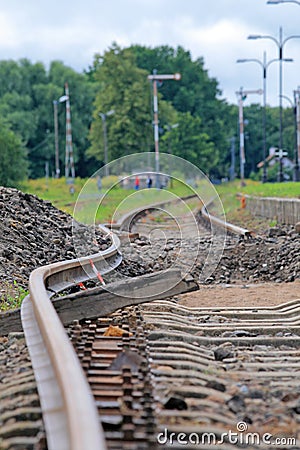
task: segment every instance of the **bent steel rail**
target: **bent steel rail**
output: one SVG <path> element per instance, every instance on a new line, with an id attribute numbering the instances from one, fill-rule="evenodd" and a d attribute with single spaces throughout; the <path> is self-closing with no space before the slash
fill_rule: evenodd
<path id="1" fill-rule="evenodd" d="M 71 285 L 97 277 L 91 264 L 103 273 L 113 269 L 122 261 L 119 252 L 120 241 L 115 235 L 111 235 L 113 241 L 111 246 L 103 252 L 82 258 L 59 262 L 38 268 L 31 273 L 29 283 L 29 289 L 30 293 L 23 302 L 21 308 L 22 323 L 34 369 L 42 406 L 49 450 L 75 450 L 90 449 L 105 450 L 106 446 L 98 415 L 91 391 L 79 361 L 50 299 L 53 294 L 62 290 Z M 110 234 L 109 230 L 105 231 Z"/>
<path id="2" fill-rule="evenodd" d="M 36 377 L 43 413 L 49 450 L 75 450 L 90 449 L 105 450 L 106 446 L 103 432 L 90 388 L 77 356 L 51 301 L 53 295 L 69 287 L 88 280 L 96 278 L 97 271 L 102 274 L 108 273 L 119 265 L 122 259 L 119 252 L 120 242 L 117 236 L 109 229 L 102 227 L 103 232 L 110 235 L 113 244 L 104 251 L 77 259 L 59 262 L 38 268 L 31 273 L 29 281 L 29 294 L 22 303 L 21 311 L 22 323 Z M 128 227 L 128 232 L 134 219 L 147 210 L 154 209 L 166 202 L 160 204 L 148 205 L 132 212 L 125 216 L 118 225 L 121 230 Z M 228 229 L 228 225 L 232 227 L 237 228 L 211 216 L 202 207 L 202 214 L 215 223 Z M 249 235 L 248 230 L 240 229 L 239 234 Z"/>
<path id="3" fill-rule="evenodd" d="M 200 212 L 202 217 L 208 222 L 210 222 L 219 227 L 224 229 L 230 233 L 235 234 L 240 236 L 249 237 L 251 236 L 251 232 L 247 229 L 237 226 L 228 222 L 218 218 L 210 214 L 207 210 L 207 205 L 213 203 L 213 199 L 207 204 L 202 207 Z"/>

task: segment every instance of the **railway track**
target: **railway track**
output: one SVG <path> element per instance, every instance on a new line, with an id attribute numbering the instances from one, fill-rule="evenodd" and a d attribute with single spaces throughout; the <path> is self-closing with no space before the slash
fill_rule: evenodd
<path id="1" fill-rule="evenodd" d="M 78 354 L 94 393 L 109 449 L 178 448 L 246 448 L 278 448 L 299 448 L 299 338 L 299 329 L 276 326 L 273 331 L 265 330 L 265 321 L 279 322 L 278 316 L 293 308 L 293 304 L 274 309 L 259 308 L 253 311 L 236 309 L 216 311 L 212 308 L 196 309 L 183 308 L 172 299 L 122 309 L 108 318 L 74 324 L 69 330 L 69 334 Z M 238 318 L 241 313 L 248 314 L 248 319 Z"/>
<path id="2" fill-rule="evenodd" d="M 51 265 L 33 272 L 30 281 L 30 295 L 22 306 L 23 325 L 37 381 L 47 436 L 47 449 L 102 449 L 211 448 L 229 449 L 238 448 L 300 448 L 298 432 L 300 416 L 299 365 L 299 310 L 298 301 L 275 308 L 203 308 L 191 309 L 180 306 L 174 297 L 148 303 L 141 297 L 140 304 L 119 309 L 107 317 L 76 320 L 65 329 L 56 314 L 51 298 L 71 287 L 102 276 L 120 264 L 119 240 L 105 228 L 104 231 L 112 240 L 111 246 L 103 253 L 71 261 Z M 205 251 L 200 239 L 210 239 L 212 231 L 202 228 L 184 211 L 164 211 L 158 205 L 145 216 L 141 211 L 133 213 L 125 229 L 149 239 L 158 253 L 153 260 L 161 259 L 165 245 L 180 246 L 170 259 L 169 266 L 178 268 L 187 274 L 191 266 L 186 263 L 189 254 L 195 257 L 191 246 L 197 234 L 196 253 Z M 230 238 L 232 243 L 249 236 L 248 230 L 221 223 L 224 228 L 236 237 Z"/>

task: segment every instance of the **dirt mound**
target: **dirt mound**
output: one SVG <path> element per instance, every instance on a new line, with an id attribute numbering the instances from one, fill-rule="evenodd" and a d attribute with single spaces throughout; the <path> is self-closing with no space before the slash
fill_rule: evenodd
<path id="1" fill-rule="evenodd" d="M 35 196 L 20 191 L 16 189 L 0 187 L 0 275 L 1 283 L 6 282 L 11 283 L 15 282 L 20 286 L 27 288 L 30 272 L 37 267 L 61 260 L 77 258 L 74 244 L 72 231 L 73 217 L 55 208 L 50 202 L 42 200 Z M 86 244 L 90 239 L 89 246 L 90 253 L 94 253 L 107 247 L 107 241 L 101 237 L 100 233 L 96 233 L 96 240 L 91 240 L 91 230 L 86 227 L 79 225 L 81 234 Z"/>

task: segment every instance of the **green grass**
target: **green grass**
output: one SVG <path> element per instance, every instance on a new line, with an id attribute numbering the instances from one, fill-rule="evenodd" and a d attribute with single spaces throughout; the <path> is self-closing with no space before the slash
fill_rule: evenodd
<path id="1" fill-rule="evenodd" d="M 50 201 L 57 208 L 74 216 L 76 220 L 85 223 L 102 223 L 119 220 L 118 218 L 133 209 L 148 204 L 163 201 L 168 199 L 174 195 L 181 197 L 191 194 L 192 190 L 182 182 L 174 181 L 172 188 L 164 189 L 142 189 L 138 191 L 131 189 L 124 189 L 118 185 L 118 178 L 114 176 L 110 176 L 102 179 L 102 189 L 100 193 L 97 187 L 96 180 L 91 178 L 87 180 L 76 178 L 74 181 L 74 193 L 70 194 L 70 185 L 66 183 L 66 178 L 54 179 L 51 178 L 47 179 L 30 180 L 21 186 L 22 191 L 35 195 L 42 199 Z"/>
<path id="2" fill-rule="evenodd" d="M 85 183 L 85 179 L 76 178 L 74 181 L 74 188 L 75 190 L 73 194 L 70 191 L 70 185 L 66 181 L 63 177 L 59 179 L 51 178 L 47 179 L 43 178 L 34 180 L 29 180 L 21 185 L 20 189 L 25 192 L 35 195 L 41 199 L 50 201 L 54 206 L 70 214 L 72 214 L 75 202 L 78 195 L 83 187 Z M 97 187 L 95 181 L 95 192 L 97 192 Z"/>
<path id="3" fill-rule="evenodd" d="M 244 193 L 255 196 L 274 197 L 279 197 L 300 198 L 300 183 L 298 182 L 271 183 L 263 183 L 265 184 L 259 182 L 247 181 L 246 185 L 243 189 Z"/>
<path id="4" fill-rule="evenodd" d="M 2 291 L 5 291 L 1 294 L 0 301 L 0 311 L 6 311 L 15 309 L 20 307 L 22 302 L 26 295 L 28 295 L 28 291 L 22 287 L 18 285 L 16 281 L 12 284 L 7 282 L 1 283 L 1 287 Z"/>
<path id="5" fill-rule="evenodd" d="M 222 184 L 215 187 L 223 203 L 226 214 L 240 208 L 240 201 L 239 194 L 246 194 L 255 196 L 270 197 L 296 198 L 300 198 L 300 183 L 291 182 L 283 183 L 263 183 L 256 181 L 246 180 L 246 185 L 242 187 L 239 180 L 235 180 L 237 181 Z"/>
<path id="6" fill-rule="evenodd" d="M 43 199 L 49 201 L 56 207 L 72 215 L 79 221 L 85 223 L 103 223 L 117 220 L 132 209 L 148 204 L 163 201 L 174 195 L 183 196 L 191 194 L 192 190 L 182 182 L 174 181 L 172 188 L 160 190 L 154 189 L 142 189 L 138 191 L 121 188 L 118 184 L 118 179 L 115 175 L 102 179 L 102 192 L 98 191 L 95 179 L 84 180 L 76 177 L 74 184 L 75 194 L 70 194 L 70 185 L 66 183 L 65 178 L 56 179 L 52 178 L 46 179 L 30 180 L 20 188 L 25 192 L 34 194 Z M 223 204 L 226 215 L 239 209 L 240 207 L 239 193 L 260 196 L 291 197 L 300 198 L 300 183 L 289 182 L 285 183 L 263 183 L 246 179 L 246 186 L 241 187 L 240 180 L 236 181 L 215 186 Z"/>

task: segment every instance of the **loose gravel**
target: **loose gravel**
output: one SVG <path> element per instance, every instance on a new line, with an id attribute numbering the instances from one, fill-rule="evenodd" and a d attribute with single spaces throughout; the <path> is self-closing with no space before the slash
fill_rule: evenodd
<path id="1" fill-rule="evenodd" d="M 76 258 L 81 244 L 88 245 L 91 254 L 103 249 L 107 246 L 107 242 L 98 232 L 96 241 L 92 239 L 93 234 L 88 227 L 78 225 L 76 235 L 83 240 L 74 244 L 73 237 L 73 217 L 55 208 L 50 202 L 42 200 L 35 196 L 20 191 L 16 189 L 0 187 L 0 212 L 1 216 L 0 229 L 1 236 L 0 241 L 0 276 L 1 282 L 16 283 L 23 288 L 27 288 L 29 275 L 34 268 L 57 261 Z"/>
<path id="2" fill-rule="evenodd" d="M 15 189 L 0 187 L 0 209 L 1 217 L 0 258 L 1 296 L 7 294 L 7 284 L 16 283 L 27 290 L 30 272 L 35 268 L 56 261 L 75 258 L 81 243 L 73 243 L 72 217 L 58 210 L 49 202 L 43 201 L 35 196 L 23 193 Z M 0 361 L 1 365 L 0 378 L 0 449 L 32 449 L 45 448 L 43 423 L 40 418 L 40 409 L 30 361 L 23 334 L 0 338 Z M 227 241 L 218 267 L 205 281 L 205 285 L 237 284 L 270 282 L 283 283 L 300 279 L 300 236 L 292 226 L 269 228 L 265 233 L 246 241 L 230 237 Z M 116 276 L 134 276 L 156 271 L 173 265 L 178 259 L 178 248 L 181 244 L 177 238 L 169 237 L 162 242 L 158 254 L 154 254 L 155 239 L 151 242 L 146 238 L 140 237 L 123 247 L 123 261 Z M 205 261 L 208 235 L 199 238 L 198 244 L 203 251 L 198 252 L 190 273 L 198 280 Z M 182 267 L 190 265 L 191 254 L 194 254 L 195 241 L 192 237 L 184 242 L 180 254 L 180 263 Z M 87 243 L 92 253 L 106 247 L 109 243 L 98 234 L 95 239 Z M 90 230 L 80 227 L 79 235 L 84 242 L 90 240 Z"/>

